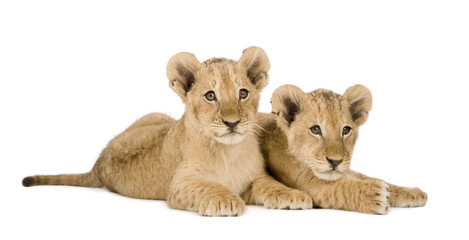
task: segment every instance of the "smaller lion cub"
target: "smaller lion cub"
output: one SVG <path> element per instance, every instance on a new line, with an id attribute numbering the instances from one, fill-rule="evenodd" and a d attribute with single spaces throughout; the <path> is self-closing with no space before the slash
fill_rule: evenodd
<path id="1" fill-rule="evenodd" d="M 416 207 L 425 206 L 427 199 L 426 193 L 417 188 L 409 188 L 396 186 L 375 178 L 371 178 L 359 173 L 350 170 L 351 157 L 358 134 L 359 127 L 367 120 L 372 104 L 371 92 L 365 86 L 357 85 L 350 87 L 342 96 L 329 90 L 319 89 L 307 94 L 294 85 L 284 85 L 275 90 L 271 99 L 273 114 L 259 114 L 259 123 L 264 130 L 260 138 L 261 147 L 269 172 L 278 180 L 290 187 L 307 191 L 313 199 L 315 207 L 349 210 L 375 214 L 387 214 L 389 207 Z"/>
<path id="2" fill-rule="evenodd" d="M 194 211 L 206 216 L 237 216 L 244 212 L 245 203 L 263 205 L 268 208 L 312 209 L 312 198 L 305 192 L 286 187 L 267 174 L 255 131 L 258 127 L 256 123 L 260 92 L 268 83 L 269 60 L 264 51 L 257 47 L 251 47 L 243 51 L 241 58 L 237 61 L 220 58 L 213 58 L 201 63 L 191 53 L 180 53 L 173 56 L 167 66 L 167 74 L 170 88 L 177 93 L 186 105 L 184 114 L 179 121 L 163 114 L 153 113 L 143 117 L 109 142 L 90 172 L 82 174 L 36 176 L 28 177 L 23 180 L 23 186 L 44 185 L 65 185 L 106 188 L 122 195 L 135 198 L 167 200 L 170 208 Z"/>

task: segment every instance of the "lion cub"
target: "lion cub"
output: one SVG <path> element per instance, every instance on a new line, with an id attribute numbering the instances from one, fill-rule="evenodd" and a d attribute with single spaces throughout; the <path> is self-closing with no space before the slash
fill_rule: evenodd
<path id="1" fill-rule="evenodd" d="M 352 86 L 342 95 L 336 94 L 328 90 L 320 89 L 309 93 L 305 93 L 297 87 L 292 85 L 284 85 L 275 90 L 272 97 L 273 114 L 260 114 L 259 119 L 260 126 L 266 130 L 262 132 L 261 141 L 261 147 L 268 169 L 273 176 L 288 186 L 307 191 L 313 199 L 315 207 L 341 209 L 377 214 L 387 214 L 389 207 L 417 207 L 426 205 L 427 194 L 417 188 L 398 187 L 375 178 L 370 178 L 349 169 L 354 146 L 357 139 L 359 126 L 365 123 L 372 105 L 372 98 L 371 93 L 366 87 L 359 85 Z"/>
<path id="2" fill-rule="evenodd" d="M 27 177 L 23 181 L 23 186 L 44 185 L 67 185 L 91 187 L 104 187 L 114 192 L 134 198 L 167 200 L 169 207 L 197 212 L 205 216 L 237 216 L 243 212 L 245 204 L 261 204 L 269 208 L 280 208 L 303 209 L 312 208 L 312 198 L 305 192 L 289 188 L 278 182 L 266 173 L 264 163 L 255 132 L 258 106 L 261 91 L 268 83 L 269 60 L 264 51 L 256 46 L 245 50 L 238 62 L 221 58 L 214 58 L 201 63 L 191 53 L 179 53 L 171 58 L 167 66 L 167 74 L 171 89 L 177 93 L 186 105 L 185 112 L 181 119 L 177 121 L 166 115 L 155 113 L 144 116 L 111 141 L 103 151 L 91 171 L 84 174 Z"/>

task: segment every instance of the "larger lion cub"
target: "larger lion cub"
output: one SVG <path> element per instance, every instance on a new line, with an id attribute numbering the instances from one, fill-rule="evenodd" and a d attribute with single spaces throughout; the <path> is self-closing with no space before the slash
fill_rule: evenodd
<path id="1" fill-rule="evenodd" d="M 273 114 L 261 114 L 259 118 L 260 125 L 266 130 L 262 132 L 261 146 L 268 168 L 273 176 L 288 186 L 304 190 L 310 194 L 316 207 L 351 210 L 368 213 L 383 214 L 388 212 L 389 207 L 411 207 L 424 206 L 428 196 L 418 188 L 408 188 L 396 186 L 375 178 L 370 178 L 350 170 L 350 166 L 353 149 L 358 136 L 358 129 L 367 120 L 372 104 L 371 92 L 364 86 L 358 85 L 351 87 L 342 95 L 322 89 L 307 93 L 292 85 L 285 85 L 274 91 L 272 99 Z"/>
<path id="2" fill-rule="evenodd" d="M 312 201 L 309 195 L 305 192 L 288 188 L 267 175 L 255 132 L 256 120 L 260 92 L 268 83 L 269 60 L 264 51 L 256 46 L 245 50 L 238 62 L 220 58 L 211 59 L 201 63 L 191 53 L 180 53 L 172 57 L 167 66 L 167 74 L 170 86 L 180 97 L 186 105 L 185 114 L 177 121 L 163 114 L 154 113 L 143 117 L 111 141 L 101 154 L 91 172 L 77 175 L 39 176 L 28 177 L 23 180 L 24 186 L 41 185 L 68 185 L 94 187 L 103 187 L 123 195 L 136 198 L 167 200 L 169 207 L 179 209 L 194 211 L 207 216 L 235 216 L 242 213 L 246 202 L 250 204 L 262 204 L 269 208 L 281 208 L 304 209 L 312 207 Z"/>

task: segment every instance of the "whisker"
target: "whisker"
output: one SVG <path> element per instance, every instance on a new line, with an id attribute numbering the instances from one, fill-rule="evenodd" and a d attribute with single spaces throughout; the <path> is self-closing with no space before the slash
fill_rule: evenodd
<path id="1" fill-rule="evenodd" d="M 258 129 L 265 132 L 267 131 L 260 125 L 256 123 L 251 124 L 253 125 L 254 129 Z"/>

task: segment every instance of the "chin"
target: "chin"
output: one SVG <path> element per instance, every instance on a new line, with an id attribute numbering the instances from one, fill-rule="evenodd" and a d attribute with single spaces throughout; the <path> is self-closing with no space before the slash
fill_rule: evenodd
<path id="1" fill-rule="evenodd" d="M 332 171 L 320 172 L 313 171 L 314 175 L 319 178 L 323 180 L 330 181 L 335 181 L 340 179 L 343 177 L 343 173 L 339 172 L 335 170 Z"/>
<path id="2" fill-rule="evenodd" d="M 219 137 L 214 137 L 217 142 L 227 145 L 232 145 L 240 143 L 245 138 L 245 134 L 235 133 L 229 133 Z"/>

